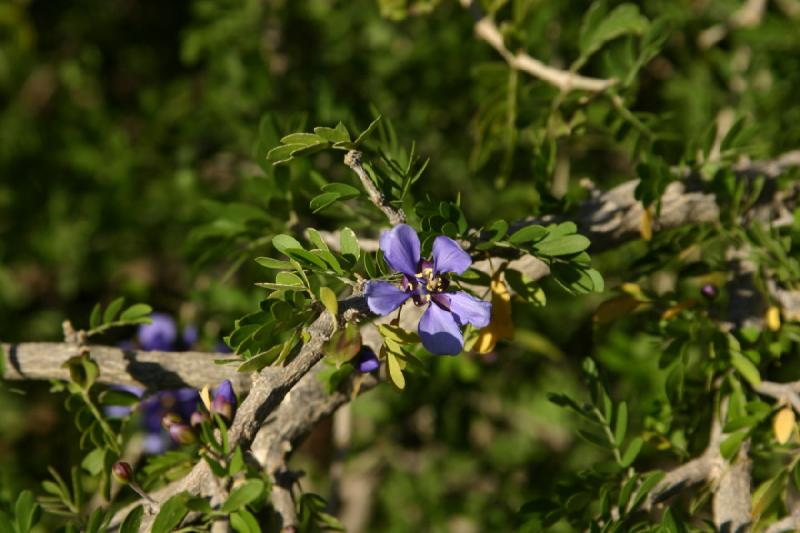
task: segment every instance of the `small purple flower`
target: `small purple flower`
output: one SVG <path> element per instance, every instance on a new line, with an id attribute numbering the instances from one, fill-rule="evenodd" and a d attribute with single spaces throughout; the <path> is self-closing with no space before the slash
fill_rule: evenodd
<path id="1" fill-rule="evenodd" d="M 719 293 L 719 291 L 716 285 L 711 283 L 707 283 L 701 287 L 700 293 L 707 299 L 711 301 L 716 299 Z"/>
<path id="2" fill-rule="evenodd" d="M 419 238 L 413 228 L 405 224 L 400 224 L 388 231 L 383 232 L 380 239 L 380 247 L 389 266 L 403 275 L 402 287 L 383 281 L 370 281 L 366 288 L 367 303 L 371 311 L 381 316 L 388 315 L 410 298 L 418 306 L 429 305 L 419 323 L 418 330 L 423 346 L 435 355 L 456 355 L 462 351 L 464 343 L 462 329 L 468 323 L 478 328 L 488 326 L 491 315 L 491 304 L 474 297 L 465 292 L 446 292 L 449 285 L 448 273 L 462 274 L 472 263 L 468 254 L 453 240 L 445 236 L 436 237 L 433 244 L 431 261 L 421 259 Z"/>
<path id="3" fill-rule="evenodd" d="M 216 390 L 211 405 L 211 412 L 219 414 L 228 421 L 231 421 L 236 408 L 236 397 L 231 382 L 227 379 L 222 381 Z"/>
<path id="4" fill-rule="evenodd" d="M 144 449 L 147 454 L 162 454 L 168 448 L 169 442 L 162 431 L 162 426 L 165 416 L 169 414 L 171 420 L 187 423 L 200 402 L 200 397 L 198 391 L 192 388 L 186 387 L 180 389 L 161 391 L 146 398 L 140 402 L 139 409 L 142 414 L 142 424 L 145 430 Z"/>
<path id="5" fill-rule="evenodd" d="M 363 346 L 357 355 L 353 363 L 357 370 L 362 373 L 369 373 L 375 371 L 380 367 L 380 363 L 374 351 L 368 346 Z"/>
<path id="6" fill-rule="evenodd" d="M 169 314 L 158 312 L 151 313 L 151 323 L 140 325 L 138 332 L 138 339 L 139 343 L 144 350 L 153 351 L 167 351 L 173 349 L 177 338 L 177 327 L 173 318 Z"/>

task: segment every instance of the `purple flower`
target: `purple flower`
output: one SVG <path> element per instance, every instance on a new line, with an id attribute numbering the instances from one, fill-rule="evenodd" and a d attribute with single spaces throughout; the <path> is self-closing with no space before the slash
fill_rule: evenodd
<path id="1" fill-rule="evenodd" d="M 372 349 L 368 346 L 363 346 L 357 355 L 353 363 L 357 370 L 362 373 L 369 373 L 377 370 L 380 366 L 380 362 Z"/>
<path id="2" fill-rule="evenodd" d="M 370 281 L 366 288 L 367 303 L 371 311 L 379 315 L 387 315 L 399 307 L 410 297 L 417 306 L 429 305 L 419 323 L 418 330 L 423 346 L 433 354 L 442 355 L 456 355 L 462 351 L 464 343 L 462 329 L 468 323 L 478 328 L 488 326 L 491 314 L 491 304 L 475 298 L 464 291 L 446 292 L 449 285 L 448 273 L 462 274 L 471 264 L 471 259 L 455 241 L 445 236 L 436 237 L 433 244 L 431 261 L 421 259 L 419 238 L 413 228 L 401 223 L 388 231 L 383 232 L 380 239 L 380 247 L 389 266 L 403 275 L 401 287 L 384 281 Z"/>
<path id="3" fill-rule="evenodd" d="M 713 300 L 717 298 L 719 291 L 716 285 L 708 283 L 701 287 L 701 293 L 705 298 L 709 300 Z"/>
<path id="4" fill-rule="evenodd" d="M 220 414 L 226 420 L 231 421 L 236 407 L 236 397 L 231 382 L 225 378 L 220 384 L 216 391 L 215 391 L 211 406 L 211 412 Z"/>
<path id="5" fill-rule="evenodd" d="M 171 316 L 165 313 L 155 312 L 151 314 L 151 323 L 140 325 L 138 332 L 138 339 L 139 343 L 144 350 L 153 351 L 167 351 L 173 349 L 175 343 L 177 339 L 177 328 L 175 322 Z"/>
<path id="6" fill-rule="evenodd" d="M 142 415 L 142 424 L 146 433 L 144 443 L 145 453 L 156 454 L 162 453 L 167 449 L 169 442 L 162 431 L 162 424 L 165 416 L 169 414 L 171 419 L 186 424 L 200 402 L 200 397 L 198 391 L 192 388 L 187 387 L 178 389 L 162 391 L 145 398 L 139 405 L 139 409 Z"/>

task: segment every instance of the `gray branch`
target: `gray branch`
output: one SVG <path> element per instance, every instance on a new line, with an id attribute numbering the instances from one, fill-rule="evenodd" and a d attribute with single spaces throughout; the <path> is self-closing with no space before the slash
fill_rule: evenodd
<path id="1" fill-rule="evenodd" d="M 230 379 L 236 390 L 242 392 L 250 390 L 251 376 L 236 371 L 236 365 L 217 365 L 214 361 L 220 359 L 229 359 L 236 361 L 231 354 L 198 352 L 174 352 L 131 350 L 99 345 L 88 345 L 90 355 L 100 368 L 100 383 L 136 386 L 151 391 L 183 387 L 201 388 L 206 385 L 215 385 L 225 379 Z M 0 348 L 5 380 L 69 380 L 69 371 L 61 365 L 71 357 L 78 354 L 78 349 L 74 343 L 42 343 L 34 342 L 15 344 L 1 343 Z"/>
<path id="2" fill-rule="evenodd" d="M 345 164 L 353 170 L 359 178 L 363 186 L 369 195 L 370 201 L 384 213 L 392 226 L 406 222 L 406 216 L 402 208 L 396 208 L 391 205 L 383 194 L 377 187 L 363 167 L 361 159 L 362 155 L 360 151 L 352 150 L 345 155 L 344 160 Z"/>

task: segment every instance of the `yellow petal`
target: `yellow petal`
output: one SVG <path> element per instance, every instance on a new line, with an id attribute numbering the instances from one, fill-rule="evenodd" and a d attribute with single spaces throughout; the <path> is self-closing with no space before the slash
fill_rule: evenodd
<path id="1" fill-rule="evenodd" d="M 780 312 L 779 308 L 775 306 L 772 306 L 767 309 L 765 320 L 766 318 L 766 324 L 769 330 L 774 331 L 778 331 L 781 325 Z"/>
<path id="2" fill-rule="evenodd" d="M 625 294 L 602 302 L 597 308 L 593 316 L 594 323 L 602 324 L 609 323 L 636 310 L 642 303 L 634 297 Z"/>
<path id="3" fill-rule="evenodd" d="M 211 412 L 211 400 L 209 386 L 205 385 L 200 392 L 200 397 L 204 405 L 209 412 Z"/>
<path id="4" fill-rule="evenodd" d="M 662 313 L 661 318 L 663 320 L 670 320 L 678 316 L 681 312 L 694 306 L 696 301 L 690 299 L 679 303 L 669 308 Z"/>
<path id="5" fill-rule="evenodd" d="M 650 208 L 643 210 L 640 223 L 640 234 L 642 238 L 646 241 L 650 241 L 652 238 L 652 214 Z"/>
<path id="6" fill-rule="evenodd" d="M 490 285 L 492 296 L 491 300 L 492 304 L 492 314 L 490 324 L 481 330 L 473 347 L 473 350 L 479 353 L 487 353 L 493 350 L 498 340 L 505 338 L 512 339 L 514 334 L 514 329 L 511 314 L 511 294 L 503 278 L 502 272 L 496 272 L 492 277 Z"/>
<path id="7" fill-rule="evenodd" d="M 795 427 L 795 414 L 791 407 L 787 406 L 777 412 L 773 420 L 773 431 L 775 438 L 779 444 L 785 444 L 790 438 Z"/>

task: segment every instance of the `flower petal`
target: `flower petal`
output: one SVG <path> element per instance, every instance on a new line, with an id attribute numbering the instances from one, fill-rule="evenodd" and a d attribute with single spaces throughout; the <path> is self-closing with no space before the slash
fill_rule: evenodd
<path id="1" fill-rule="evenodd" d="M 478 299 L 465 292 L 448 293 L 450 304 L 450 309 L 459 324 L 464 325 L 468 323 L 478 328 L 486 327 L 490 321 L 492 309 L 492 304 L 488 302 Z"/>
<path id="2" fill-rule="evenodd" d="M 404 291 L 398 287 L 390 283 L 383 281 L 369 281 L 366 287 L 365 294 L 369 308 L 374 313 L 381 316 L 387 315 L 396 309 L 401 305 L 410 297 L 410 293 Z"/>
<path id="3" fill-rule="evenodd" d="M 368 346 L 363 346 L 358 355 L 356 356 L 355 365 L 359 372 L 364 373 L 368 373 L 377 370 L 380 366 L 380 362 L 372 349 Z"/>
<path id="4" fill-rule="evenodd" d="M 437 273 L 452 272 L 457 274 L 461 274 L 468 269 L 472 262 L 471 258 L 460 246 L 457 242 L 450 238 L 445 236 L 439 236 L 435 238 L 432 249 L 432 253 L 434 264 L 434 271 Z"/>
<path id="5" fill-rule="evenodd" d="M 383 252 L 386 261 L 390 267 L 397 271 L 412 277 L 418 273 L 418 267 L 420 259 L 420 242 L 415 230 L 406 224 L 399 224 L 390 230 L 382 233 L 380 239 L 380 247 Z"/>
<path id="6" fill-rule="evenodd" d="M 421 338 L 423 346 L 432 353 L 438 355 L 457 355 L 463 350 L 463 336 L 454 316 L 448 311 L 433 302 L 424 313 L 419 323 L 418 332 Z"/>

